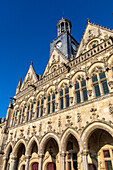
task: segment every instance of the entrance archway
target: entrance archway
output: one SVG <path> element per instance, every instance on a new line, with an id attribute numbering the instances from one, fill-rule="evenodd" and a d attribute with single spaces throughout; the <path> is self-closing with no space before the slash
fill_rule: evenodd
<path id="1" fill-rule="evenodd" d="M 104 168 L 105 170 L 109 170 L 111 168 L 112 170 L 113 154 L 113 139 L 111 135 L 106 131 L 102 129 L 98 129 L 98 128 L 93 131 L 92 131 L 87 140 L 88 140 L 88 152 L 89 150 L 88 158 L 89 170 L 93 170 L 93 169 L 95 170 Z"/>
<path id="2" fill-rule="evenodd" d="M 57 143 L 55 139 L 53 138 L 49 138 L 46 142 L 45 144 L 44 142 L 44 154 L 43 161 L 44 159 L 43 166 L 43 170 L 50 170 L 51 169 L 52 170 L 56 170 L 57 164 L 58 160 L 57 162 L 59 155 L 59 148 Z"/>
<path id="3" fill-rule="evenodd" d="M 72 169 L 77 170 L 78 166 L 79 168 L 80 166 L 78 162 L 79 149 L 79 145 L 78 142 L 75 137 L 71 134 L 70 134 L 67 139 L 65 145 L 66 159 L 66 170 L 71 170 Z"/>
<path id="4" fill-rule="evenodd" d="M 16 166 L 16 170 L 18 170 L 19 165 L 22 160 L 21 160 L 23 155 L 24 157 L 25 155 L 25 145 L 22 143 L 20 143 L 18 147 L 17 156 Z"/>

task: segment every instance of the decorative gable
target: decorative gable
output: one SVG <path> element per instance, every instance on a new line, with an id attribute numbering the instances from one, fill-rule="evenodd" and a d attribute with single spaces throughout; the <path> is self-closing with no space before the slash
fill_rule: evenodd
<path id="1" fill-rule="evenodd" d="M 58 50 L 55 46 L 54 49 L 51 55 L 50 56 L 49 60 L 47 64 L 42 77 L 43 77 L 53 72 L 58 69 L 58 68 L 62 66 L 62 63 L 67 63 L 68 61 L 67 57 L 64 56 L 60 51 L 61 50 Z"/>
<path id="2" fill-rule="evenodd" d="M 101 26 L 90 23 L 89 19 L 88 21 L 88 25 L 87 26 L 84 34 L 79 47 L 76 57 L 77 57 L 82 54 L 97 46 L 99 44 L 100 44 L 106 40 L 109 39 L 110 36 L 113 36 L 113 31 L 109 29 L 102 27 Z"/>
<path id="3" fill-rule="evenodd" d="M 27 73 L 21 86 L 20 91 L 21 91 L 26 88 L 30 85 L 31 85 L 38 81 L 38 77 L 35 72 L 33 66 L 31 61 L 31 63 Z"/>

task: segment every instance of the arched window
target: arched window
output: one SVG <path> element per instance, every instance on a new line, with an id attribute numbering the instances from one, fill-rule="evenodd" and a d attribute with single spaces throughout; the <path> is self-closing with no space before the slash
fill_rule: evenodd
<path id="1" fill-rule="evenodd" d="M 32 120 L 33 116 L 33 110 L 34 104 L 32 103 L 28 105 L 27 112 L 27 121 L 30 120 Z"/>
<path id="2" fill-rule="evenodd" d="M 21 122 L 22 113 L 22 109 L 20 109 L 19 116 L 18 124 L 22 123 Z"/>
<path id="3" fill-rule="evenodd" d="M 82 101 L 87 101 L 88 100 L 87 89 L 86 84 L 86 80 L 82 77 L 80 76 L 76 79 L 75 84 L 75 94 L 76 102 L 77 104 L 81 102 Z"/>
<path id="4" fill-rule="evenodd" d="M 41 116 L 43 116 L 43 111 L 44 99 L 43 98 L 39 98 L 37 102 L 37 118 Z"/>
<path id="5" fill-rule="evenodd" d="M 30 110 L 30 120 L 32 120 L 33 114 L 33 108 L 34 106 L 32 102 Z"/>
<path id="6" fill-rule="evenodd" d="M 25 107 L 23 107 L 22 112 L 22 121 L 21 122 L 23 123 L 25 116 L 24 118 L 25 114 L 24 116 L 25 112 Z"/>
<path id="7" fill-rule="evenodd" d="M 55 93 L 51 91 L 49 95 L 48 96 L 48 101 L 47 105 L 48 111 L 47 112 L 48 114 L 51 113 L 55 112 Z"/>
<path id="8" fill-rule="evenodd" d="M 29 119 L 30 109 L 30 105 L 29 103 L 27 110 L 27 122 Z"/>
<path id="9" fill-rule="evenodd" d="M 66 84 L 63 89 L 60 90 L 60 109 L 66 108 L 69 107 L 69 87 L 67 87 L 67 84 Z"/>
<path id="10" fill-rule="evenodd" d="M 95 70 L 93 71 L 92 80 L 93 88 L 95 96 L 98 97 L 102 95 L 102 94 L 106 94 L 109 93 L 108 84 L 107 86 L 107 81 L 105 73 L 102 69 L 101 67 L 99 67 L 95 68 Z"/>
<path id="11" fill-rule="evenodd" d="M 15 114 L 16 111 L 13 112 L 12 122 L 12 126 L 14 126 L 15 122 L 15 118 L 16 112 Z"/>

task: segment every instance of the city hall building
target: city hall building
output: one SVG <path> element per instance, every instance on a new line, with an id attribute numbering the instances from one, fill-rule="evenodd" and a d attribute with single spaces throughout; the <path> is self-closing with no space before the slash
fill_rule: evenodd
<path id="1" fill-rule="evenodd" d="M 58 36 L 50 44 L 50 54 L 48 62 L 42 75 L 37 75 L 33 67 L 33 63 L 31 63 L 23 82 L 19 81 L 13 101 L 9 105 L 7 112 L 6 120 L 0 124 L 0 169 L 3 170 L 113 170 L 113 30 L 91 23 L 89 19 L 87 21 L 87 25 L 83 36 L 81 40 L 80 44 L 75 40 L 71 34 L 71 22 L 68 20 L 63 18 L 57 23 Z"/>

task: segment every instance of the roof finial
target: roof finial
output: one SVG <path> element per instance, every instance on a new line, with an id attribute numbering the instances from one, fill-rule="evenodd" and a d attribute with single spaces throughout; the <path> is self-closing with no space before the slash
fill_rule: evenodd
<path id="1" fill-rule="evenodd" d="M 30 65 L 33 65 L 33 61 L 31 61 Z"/>
<path id="2" fill-rule="evenodd" d="M 90 19 L 88 17 L 87 19 L 87 23 L 90 23 Z"/>

